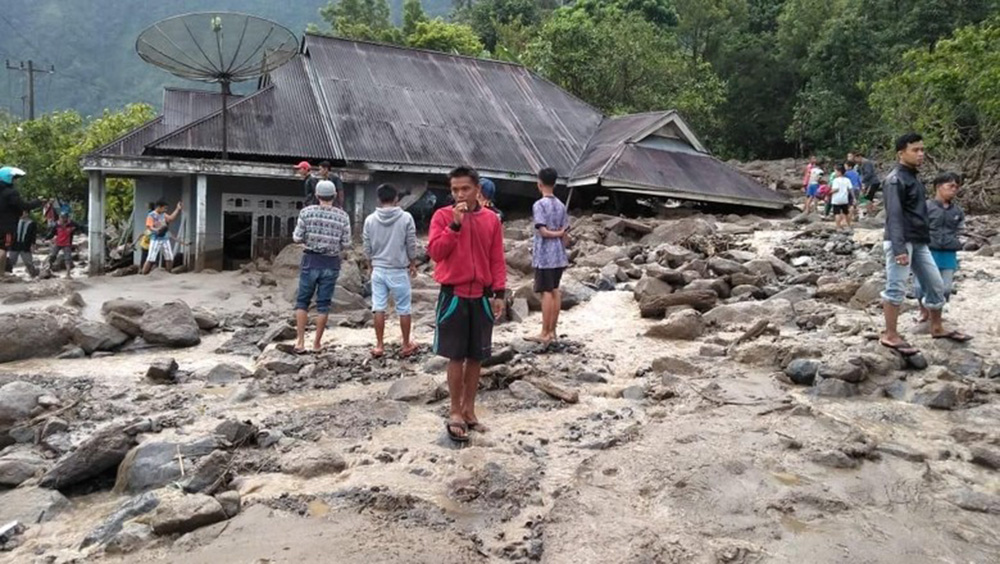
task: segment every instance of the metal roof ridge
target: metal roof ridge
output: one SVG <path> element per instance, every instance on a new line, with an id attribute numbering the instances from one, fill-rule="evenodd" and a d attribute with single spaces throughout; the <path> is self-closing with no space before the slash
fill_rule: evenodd
<path id="1" fill-rule="evenodd" d="M 303 41 L 303 51 L 299 56 L 303 70 L 316 106 L 322 117 L 322 121 L 332 148 L 336 154 L 331 156 L 336 160 L 342 160 L 347 161 L 343 142 L 334 126 L 334 121 L 327 103 L 327 97 L 321 81 L 312 68 L 313 60 L 304 48 L 304 38 Z"/>
<path id="2" fill-rule="evenodd" d="M 361 39 L 345 38 L 332 35 L 327 35 L 320 32 L 305 31 L 303 35 L 303 43 L 307 37 L 312 37 L 324 40 L 357 43 L 390 48 L 399 50 L 430 54 L 468 60 L 481 61 L 520 68 L 527 69 L 523 64 L 495 59 L 452 53 L 430 49 L 413 47 L 408 46 Z M 302 48 L 305 49 L 304 43 Z"/>

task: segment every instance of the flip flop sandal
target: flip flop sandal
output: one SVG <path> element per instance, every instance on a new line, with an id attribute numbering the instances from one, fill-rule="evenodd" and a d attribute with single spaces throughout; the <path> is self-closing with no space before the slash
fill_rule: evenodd
<path id="1" fill-rule="evenodd" d="M 932 335 L 932 339 L 947 339 L 959 343 L 964 343 L 972 340 L 974 338 L 959 331 L 952 331 L 942 335 Z"/>
<path id="2" fill-rule="evenodd" d="M 912 356 L 919 354 L 920 350 L 905 342 L 895 345 L 893 345 L 880 339 L 879 343 L 884 347 L 891 349 L 904 356 Z"/>
<path id="3" fill-rule="evenodd" d="M 470 431 L 482 433 L 488 432 L 489 428 L 477 421 L 475 422 L 467 422 L 467 425 Z"/>
<path id="4" fill-rule="evenodd" d="M 469 441 L 468 433 L 469 429 L 468 425 L 466 423 L 459 421 L 447 421 L 445 423 L 446 431 L 450 439 L 456 442 L 465 443 Z M 453 427 L 460 429 L 466 433 L 465 435 L 458 435 L 452 432 Z"/>

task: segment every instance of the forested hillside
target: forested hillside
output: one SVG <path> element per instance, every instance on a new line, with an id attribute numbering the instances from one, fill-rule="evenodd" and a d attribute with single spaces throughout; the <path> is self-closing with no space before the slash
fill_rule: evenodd
<path id="1" fill-rule="evenodd" d="M 16 66 L 18 61 L 31 59 L 45 68 L 54 65 L 57 72 L 51 75 L 37 75 L 37 113 L 72 108 L 86 115 L 97 115 L 105 108 L 116 108 L 135 101 L 160 105 L 163 84 L 194 84 L 177 79 L 142 62 L 134 53 L 135 39 L 141 30 L 160 19 L 192 11 L 239 11 L 275 20 L 300 35 L 310 22 L 321 22 L 319 11 L 328 0 L 292 0 L 285 2 L 269 0 L 56 0 L 4 0 L 0 5 L 0 64 L 6 59 Z M 0 74 L 0 108 L 20 117 L 22 113 L 21 97 L 24 93 L 24 73 L 3 70 Z M 428 14 L 447 14 L 452 6 L 451 0 L 424 0 Z M 393 15 L 398 18 L 403 0 L 391 0 Z"/>

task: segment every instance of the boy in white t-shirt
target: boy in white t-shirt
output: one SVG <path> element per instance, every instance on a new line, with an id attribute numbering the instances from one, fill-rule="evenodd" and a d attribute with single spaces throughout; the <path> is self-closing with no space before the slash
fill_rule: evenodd
<path id="1" fill-rule="evenodd" d="M 831 202 L 836 221 L 836 227 L 839 228 L 843 226 L 850 227 L 850 219 L 851 213 L 850 208 L 852 184 L 851 179 L 845 176 L 845 166 L 839 163 L 836 167 L 837 176 L 833 181 L 831 187 Z"/>

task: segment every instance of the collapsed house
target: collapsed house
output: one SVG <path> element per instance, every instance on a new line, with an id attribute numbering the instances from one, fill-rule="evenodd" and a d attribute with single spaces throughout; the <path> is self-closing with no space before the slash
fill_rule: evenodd
<path id="1" fill-rule="evenodd" d="M 446 189 L 445 173 L 457 165 L 470 165 L 497 183 L 500 194 L 530 196 L 535 193 L 535 172 L 544 167 L 556 168 L 564 185 L 582 198 L 596 190 L 779 210 L 788 200 L 711 156 L 680 116 L 672 111 L 609 117 L 520 65 L 408 48 L 306 34 L 298 56 L 260 80 L 254 93 L 230 99 L 224 133 L 221 94 L 206 91 L 165 89 L 162 115 L 81 159 L 90 179 L 89 230 L 92 241 L 102 240 L 105 231 L 106 177 L 134 178 L 134 230 L 141 232 L 147 203 L 159 200 L 185 203 L 184 219 L 172 227 L 194 270 L 234 268 L 257 257 L 274 254 L 290 241 L 298 211 L 303 206 L 303 182 L 293 175 L 293 163 L 329 160 L 343 182 L 346 209 L 356 226 L 376 206 L 375 187 L 390 181 L 409 193 L 408 204 L 430 191 Z M 90 245 L 91 274 L 99 274 L 104 266 L 104 245 Z M 228 159 L 221 159 L 223 134 L 227 136 Z"/>

